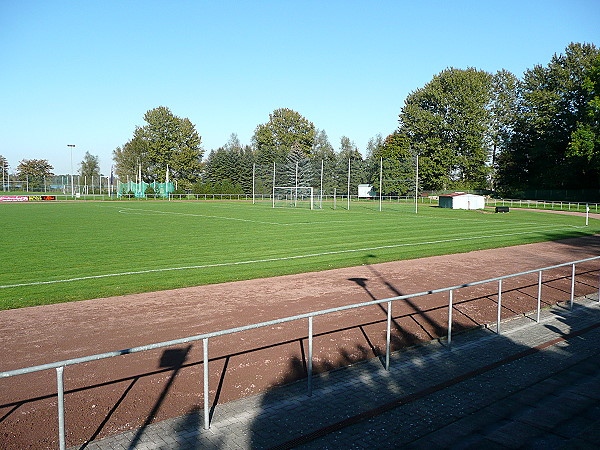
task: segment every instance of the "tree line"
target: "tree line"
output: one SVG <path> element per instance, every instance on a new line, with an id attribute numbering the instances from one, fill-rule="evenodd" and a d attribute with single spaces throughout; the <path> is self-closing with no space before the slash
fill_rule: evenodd
<path id="1" fill-rule="evenodd" d="M 417 156 L 419 161 L 419 182 L 423 190 L 457 190 L 480 189 L 494 191 L 503 196 L 517 196 L 530 189 L 600 189 L 600 52 L 594 44 L 570 43 L 562 54 L 555 54 L 546 65 L 537 65 L 525 71 L 521 79 L 505 69 L 492 73 L 474 68 L 461 69 L 450 67 L 435 75 L 425 86 L 409 93 L 400 110 L 397 128 L 385 136 L 377 135 L 370 139 L 362 154 L 350 138 L 343 136 L 335 150 L 324 130 L 296 111 L 286 108 L 277 109 L 270 114 L 267 121 L 257 126 L 249 144 L 242 144 L 234 133 L 223 146 L 205 153 L 196 126 L 187 118 L 178 117 L 164 106 L 148 110 L 144 116 L 145 125 L 135 128 L 132 138 L 113 152 L 115 172 L 121 181 L 127 180 L 164 181 L 167 175 L 182 190 L 204 193 L 250 193 L 253 187 L 266 191 L 272 186 L 273 165 L 276 171 L 276 185 L 299 183 L 319 187 L 324 173 L 323 190 L 344 192 L 349 166 L 352 186 L 363 182 L 377 185 L 381 174 L 385 181 L 384 193 L 402 195 L 409 190 L 415 175 Z M 97 158 L 88 153 L 80 165 L 80 171 L 99 173 Z M 24 160 L 17 173 L 40 174 L 40 160 Z"/>

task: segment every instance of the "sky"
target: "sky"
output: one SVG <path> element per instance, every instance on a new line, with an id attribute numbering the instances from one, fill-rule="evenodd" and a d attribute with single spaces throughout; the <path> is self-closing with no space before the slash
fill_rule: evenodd
<path id="1" fill-rule="evenodd" d="M 363 153 L 369 140 L 379 133 L 385 136 L 397 129 L 399 113 L 408 94 L 425 86 L 437 74 L 449 67 L 462 68 L 473 67 L 491 72 L 506 68 L 520 78 L 527 69 L 548 64 L 554 54 L 561 54 L 570 42 L 587 42 L 600 46 L 600 0 L 414 1 L 258 1 L 162 1 L 144 0 L 62 1 L 0 0 L 0 154 L 8 159 L 11 173 L 22 159 L 47 159 L 57 175 L 76 172 L 85 152 L 99 157 L 102 174 L 110 174 L 113 150 L 131 139 L 136 126 L 143 126 L 145 111 L 166 105 L 176 116 L 189 118 L 201 136 L 205 154 L 225 144 L 234 132 L 243 144 L 250 144 L 256 126 L 268 122 L 269 114 L 279 108 L 292 108 L 323 130 L 336 150 L 343 135 L 352 139 Z"/>

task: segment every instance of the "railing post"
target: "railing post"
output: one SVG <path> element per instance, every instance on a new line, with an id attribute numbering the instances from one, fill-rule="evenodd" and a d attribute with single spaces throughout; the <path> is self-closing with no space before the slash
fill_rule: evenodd
<path id="1" fill-rule="evenodd" d="M 385 366 L 385 370 L 389 370 L 390 359 L 391 341 L 391 333 L 392 303 L 390 300 L 387 304 L 387 318 L 386 341 L 386 347 Z"/>
<path id="2" fill-rule="evenodd" d="M 571 287 L 570 304 L 570 309 L 573 309 L 574 296 L 575 282 L 575 264 L 573 264 L 572 267 Z"/>
<path id="3" fill-rule="evenodd" d="M 59 448 L 61 450 L 65 450 L 66 446 L 65 439 L 65 431 L 64 408 L 64 387 L 63 376 L 64 366 L 61 366 L 56 369 L 57 378 L 58 408 Z"/>
<path id="4" fill-rule="evenodd" d="M 500 334 L 500 330 L 501 310 L 502 290 L 502 279 L 500 279 L 498 285 L 498 299 L 497 320 L 497 334 Z"/>
<path id="5" fill-rule="evenodd" d="M 536 322 L 540 322 L 541 299 L 542 289 L 542 272 L 540 269 L 538 279 L 538 286 L 537 307 L 537 313 Z"/>
<path id="6" fill-rule="evenodd" d="M 307 370 L 308 380 L 307 378 L 308 386 L 308 395 L 311 396 L 312 394 L 312 379 L 313 363 L 312 359 L 313 347 L 313 316 L 308 317 L 308 353 Z"/>
<path id="7" fill-rule="evenodd" d="M 452 338 L 452 320 L 453 298 L 453 290 L 449 291 L 448 322 L 448 331 L 447 340 L 449 345 L 451 344 Z"/>
<path id="8" fill-rule="evenodd" d="M 209 397 L 209 381 L 208 377 L 209 373 L 208 367 L 209 363 L 208 342 L 208 338 L 203 338 L 203 385 L 204 421 L 204 429 L 210 429 L 210 420 Z"/>

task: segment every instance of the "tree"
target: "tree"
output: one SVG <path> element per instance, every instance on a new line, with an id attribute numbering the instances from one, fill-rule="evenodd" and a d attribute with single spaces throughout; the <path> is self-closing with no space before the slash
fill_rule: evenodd
<path id="1" fill-rule="evenodd" d="M 176 116 L 167 107 L 161 106 L 145 112 L 144 118 L 146 125 L 135 129 L 133 139 L 113 152 L 117 173 L 121 178 L 125 175 L 135 178 L 141 163 L 144 181 L 165 181 L 168 164 L 171 180 L 179 180 L 180 184 L 190 186 L 199 176 L 201 169 L 201 161 L 204 152 L 201 147 L 201 138 L 190 120 Z"/>
<path id="2" fill-rule="evenodd" d="M 408 136 L 395 132 L 389 135 L 370 151 L 370 171 L 369 182 L 379 191 L 380 176 L 382 180 L 383 195 L 406 195 L 410 192 L 414 191 L 415 181 L 415 158 L 411 152 L 410 143 Z"/>
<path id="3" fill-rule="evenodd" d="M 546 67 L 537 65 L 525 72 L 523 79 L 519 84 L 519 105 L 512 136 L 507 149 L 498 160 L 498 184 L 503 193 L 508 194 L 527 189 L 566 189 L 599 187 L 598 173 L 585 155 L 594 121 L 589 118 L 590 102 L 595 94 L 589 87 L 594 65 L 600 53 L 593 44 L 581 44 L 571 43 L 565 50 L 564 54 L 554 55 Z"/>
<path id="4" fill-rule="evenodd" d="M 52 172 L 53 168 L 48 162 L 48 160 L 34 159 L 29 160 L 24 158 L 19 164 L 16 169 L 16 177 L 21 181 L 29 181 L 30 190 L 39 190 L 44 182 L 44 178 L 47 177 L 53 176 Z"/>
<path id="5" fill-rule="evenodd" d="M 345 136 L 340 137 L 340 145 L 336 160 L 336 168 L 334 178 L 335 185 L 338 193 L 347 193 L 348 189 L 348 172 L 350 169 L 350 193 L 355 192 L 356 194 L 357 185 L 366 182 L 368 174 L 362 156 L 355 143 Z"/>
<path id="6" fill-rule="evenodd" d="M 256 154 L 257 162 L 265 164 L 284 161 L 294 146 L 298 147 L 306 156 L 310 155 L 315 136 L 315 127 L 313 123 L 309 121 L 297 112 L 287 108 L 282 108 L 274 111 L 269 116 L 269 121 L 256 127 L 252 140 Z"/>
<path id="7" fill-rule="evenodd" d="M 491 165 L 493 170 L 496 165 L 496 160 L 498 153 L 506 150 L 513 132 L 518 108 L 518 93 L 517 89 L 519 81 L 515 75 L 503 69 L 493 75 L 492 84 L 492 100 L 490 109 L 491 117 L 490 129 L 492 146 Z"/>
<path id="8" fill-rule="evenodd" d="M 235 187 L 237 194 L 241 190 L 251 194 L 252 190 L 252 174 L 253 154 L 250 146 L 242 146 L 236 134 L 232 134 L 229 140 L 224 146 L 212 151 L 206 160 L 204 172 L 204 181 L 209 183 L 214 187 L 221 183 L 221 185 L 229 189 L 229 185 L 223 185 L 222 181 L 229 180 L 230 184 Z"/>
<path id="9" fill-rule="evenodd" d="M 428 188 L 441 189 L 458 186 L 476 188 L 486 184 L 486 177 L 489 170 L 485 163 L 488 157 L 490 117 L 488 106 L 491 100 L 492 77 L 489 73 L 471 68 L 465 70 L 449 68 L 436 75 L 426 86 L 411 93 L 406 100 L 399 117 L 399 133 L 409 137 L 413 150 L 423 157 L 422 183 Z"/>
<path id="10" fill-rule="evenodd" d="M 92 155 L 86 151 L 83 159 L 80 163 L 80 167 L 79 174 L 83 177 L 87 177 L 90 181 L 92 177 L 98 177 L 100 174 L 99 157 Z"/>
<path id="11" fill-rule="evenodd" d="M 598 55 L 590 68 L 584 76 L 583 85 L 588 101 L 584 109 L 585 113 L 577 123 L 576 128 L 572 133 L 567 152 L 567 158 L 580 158 L 588 163 L 590 169 L 600 175 L 600 55 Z"/>
<path id="12" fill-rule="evenodd" d="M 148 153 L 148 144 L 143 135 L 143 131 L 140 127 L 136 127 L 133 138 L 121 147 L 117 147 L 113 152 L 113 159 L 115 163 L 115 170 L 120 180 L 137 180 L 141 171 L 143 181 L 154 181 L 148 177 L 149 171 L 149 166 L 147 157 Z"/>

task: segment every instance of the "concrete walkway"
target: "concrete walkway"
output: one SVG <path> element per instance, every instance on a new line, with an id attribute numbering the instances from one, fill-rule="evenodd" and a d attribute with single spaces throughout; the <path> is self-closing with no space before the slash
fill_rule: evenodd
<path id="1" fill-rule="evenodd" d="M 450 348 L 444 340 L 393 354 L 389 371 L 385 371 L 379 358 L 314 377 L 312 396 L 308 396 L 305 380 L 213 408 L 210 430 L 203 429 L 202 410 L 87 444 L 86 449 L 221 449 L 276 448 L 447 448 L 600 448 L 600 306 L 597 295 L 577 300 L 573 312 L 562 305 L 543 311 L 539 325 L 532 317 L 522 317 L 501 323 L 501 334 L 497 335 L 493 326 L 455 336 Z"/>

